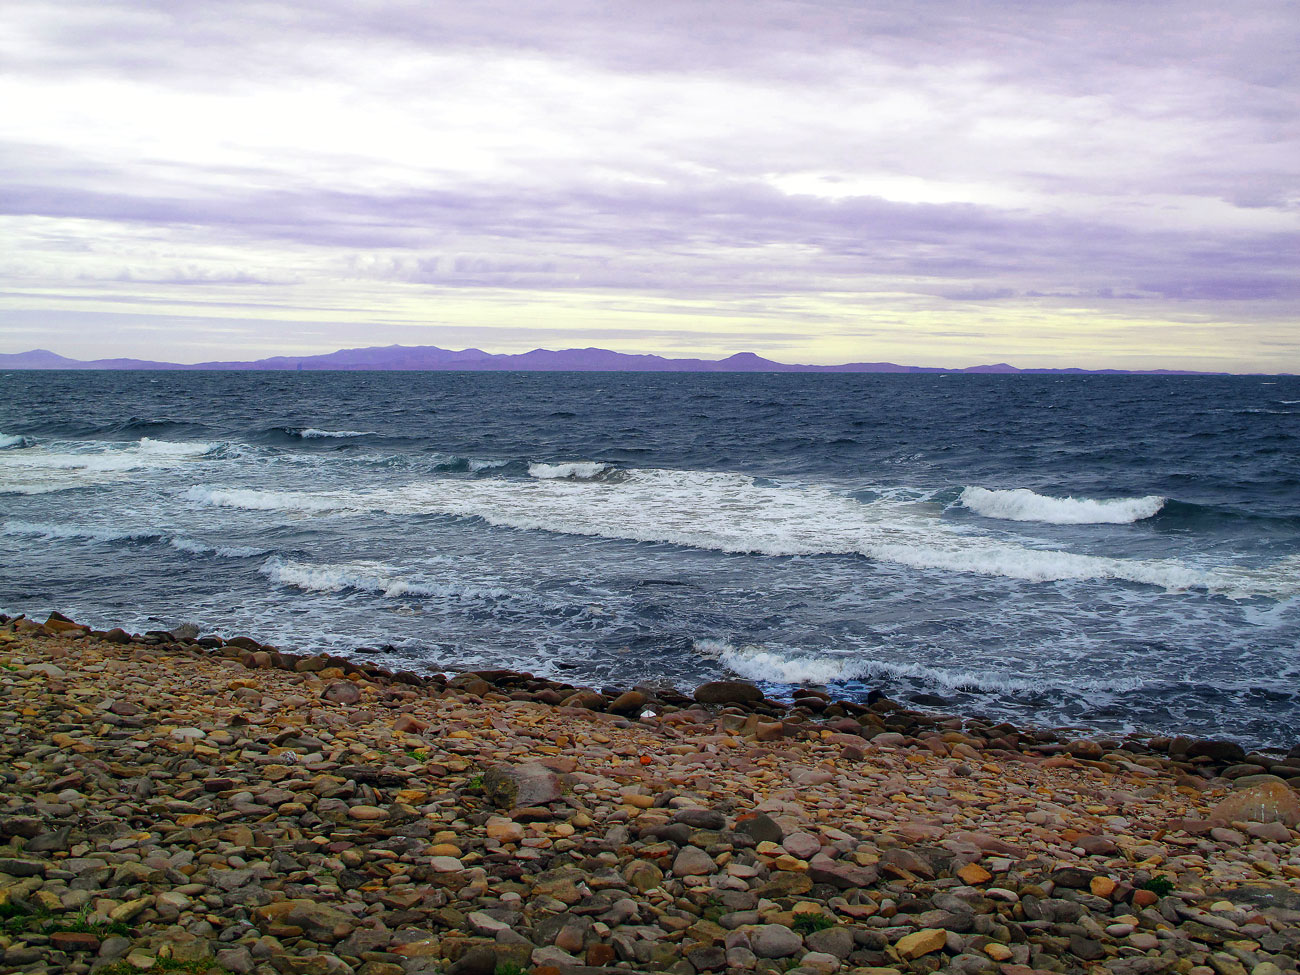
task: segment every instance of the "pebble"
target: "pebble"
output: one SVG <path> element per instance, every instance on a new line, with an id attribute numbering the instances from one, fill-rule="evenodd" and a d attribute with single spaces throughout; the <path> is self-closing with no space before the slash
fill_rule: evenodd
<path id="1" fill-rule="evenodd" d="M 579 972 L 614 966 L 640 971 L 829 975 L 1009 975 L 1086 970 L 1114 975 L 1293 975 L 1300 946 L 1300 848 L 1287 816 L 1290 786 L 1250 780 L 1268 762 L 1227 743 L 1167 745 L 1167 755 L 1083 739 L 1046 745 L 1038 732 L 930 718 L 893 707 L 852 711 L 810 691 L 784 713 L 750 689 L 718 689 L 709 705 L 650 688 L 627 692 L 570 688 L 506 672 L 401 680 L 333 657 L 295 658 L 250 641 L 212 649 L 120 633 L 104 639 L 66 621 L 50 632 L 28 621 L 0 626 L 0 716 L 14 733 L 0 740 L 0 901 L 12 915 L 0 940 L 5 967 L 53 974 L 121 960 L 141 971 L 193 956 L 235 974 L 490 975 L 501 965 Z M 73 930 L 80 911 L 97 923 L 116 921 L 128 934 Z M 1189 769 L 1230 770 L 1237 779 L 1188 778 Z M 1154 875 L 1172 882 L 1171 897 L 1144 888 Z"/>

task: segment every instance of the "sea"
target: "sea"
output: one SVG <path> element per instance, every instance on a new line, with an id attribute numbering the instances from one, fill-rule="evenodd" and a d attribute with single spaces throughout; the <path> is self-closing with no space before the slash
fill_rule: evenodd
<path id="1" fill-rule="evenodd" d="M 0 611 L 40 618 L 53 609 L 98 627 L 169 629 L 187 621 L 225 637 L 243 634 L 298 652 L 328 651 L 416 672 L 511 668 L 596 688 L 746 678 L 780 698 L 807 684 L 858 700 L 875 691 L 927 711 L 1106 734 L 1142 733 L 1229 737 L 1252 747 L 1292 747 L 1300 731 L 1300 377 L 1238 376 L 365 372 L 8 372 L 0 377 Z"/>

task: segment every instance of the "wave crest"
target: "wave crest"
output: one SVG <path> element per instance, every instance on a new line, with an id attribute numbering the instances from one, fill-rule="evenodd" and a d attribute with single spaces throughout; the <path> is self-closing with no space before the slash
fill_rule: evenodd
<path id="1" fill-rule="evenodd" d="M 579 461 L 554 464 L 534 463 L 529 465 L 529 475 L 535 478 L 544 479 L 590 480 L 597 478 L 611 469 L 611 465 L 605 463 L 588 461 Z"/>
<path id="2" fill-rule="evenodd" d="M 297 431 L 296 435 L 303 439 L 336 438 L 350 438 L 374 435 L 372 431 L 357 431 L 347 430 L 333 431 L 314 428 L 305 428 Z"/>
<path id="3" fill-rule="evenodd" d="M 1164 506 L 1166 498 L 1153 495 L 1138 498 L 1098 499 L 1068 497 L 1062 498 L 1040 495 L 1028 489 L 992 490 L 979 487 L 966 487 L 958 499 L 963 506 L 985 517 L 1007 520 L 1056 524 L 1126 524 L 1152 517 Z"/>

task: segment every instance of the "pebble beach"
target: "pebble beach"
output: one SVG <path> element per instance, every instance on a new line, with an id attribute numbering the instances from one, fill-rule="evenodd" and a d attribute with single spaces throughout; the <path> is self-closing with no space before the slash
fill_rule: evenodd
<path id="1" fill-rule="evenodd" d="M 687 694 L 663 687 L 579 688 L 513 671 L 425 675 L 386 672 L 349 658 L 286 654 L 247 637 L 93 629 L 56 614 L 45 621 L 0 619 L 0 972 L 126 975 L 145 971 L 274 975 L 555 975 L 596 972 L 1021 975 L 1038 971 L 1138 975 L 1270 975 L 1296 971 L 1300 945 L 1300 750 L 1248 753 L 1235 743 L 1184 738 L 1097 738 L 910 710 L 886 699 L 848 703 L 809 688 L 782 704 L 742 681 L 710 682 Z"/>

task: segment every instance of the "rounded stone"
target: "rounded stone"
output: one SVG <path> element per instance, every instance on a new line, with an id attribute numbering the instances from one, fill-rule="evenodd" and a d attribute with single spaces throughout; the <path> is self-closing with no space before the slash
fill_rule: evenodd
<path id="1" fill-rule="evenodd" d="M 751 949 L 758 958 L 782 958 L 791 956 L 802 950 L 803 944 L 800 935 L 784 925 L 774 924 L 766 924 L 755 927 L 749 935 Z"/>

